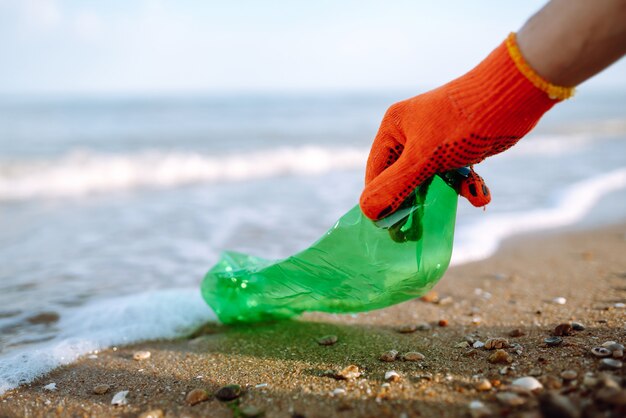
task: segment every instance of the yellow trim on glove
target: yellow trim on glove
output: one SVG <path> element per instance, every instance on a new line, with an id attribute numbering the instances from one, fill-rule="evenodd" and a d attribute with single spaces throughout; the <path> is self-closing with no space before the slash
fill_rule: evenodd
<path id="1" fill-rule="evenodd" d="M 533 68 L 528 65 L 523 56 L 517 44 L 516 33 L 513 32 L 509 34 L 506 40 L 506 45 L 510 56 L 518 69 L 533 85 L 547 94 L 550 99 L 559 100 L 564 100 L 573 96 L 575 92 L 575 87 L 566 87 L 554 85 L 535 72 Z"/>

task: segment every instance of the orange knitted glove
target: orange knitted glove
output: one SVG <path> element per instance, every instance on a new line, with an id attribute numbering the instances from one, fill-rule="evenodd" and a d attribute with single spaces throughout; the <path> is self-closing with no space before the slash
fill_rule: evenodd
<path id="1" fill-rule="evenodd" d="M 407 196 L 421 183 L 435 174 L 478 163 L 487 157 L 508 149 L 533 128 L 543 114 L 559 101 L 572 95 L 573 89 L 555 86 L 544 80 L 525 63 L 515 42 L 515 35 L 511 34 L 508 39 L 493 51 L 487 58 L 471 71 L 443 86 L 426 93 L 392 105 L 386 113 L 374 142 L 367 162 L 365 188 L 360 199 L 360 205 L 364 214 L 371 219 L 378 220 L 394 212 Z M 479 176 L 472 171 L 470 182 L 461 186 L 461 193 L 479 207 L 489 202 L 488 189 L 486 198 L 471 199 L 471 183 L 484 185 Z"/>

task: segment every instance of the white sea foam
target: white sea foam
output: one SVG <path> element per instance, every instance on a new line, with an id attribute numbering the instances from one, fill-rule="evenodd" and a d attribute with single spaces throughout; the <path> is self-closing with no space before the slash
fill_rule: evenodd
<path id="1" fill-rule="evenodd" d="M 570 225 L 582 219 L 603 196 L 620 189 L 626 188 L 626 166 L 573 184 L 557 196 L 557 202 L 553 207 L 530 210 L 526 210 L 522 212 L 511 212 L 490 216 L 486 219 L 459 229 L 456 234 L 452 264 L 460 264 L 487 258 L 495 252 L 502 240 L 516 234 Z"/>
<path id="2" fill-rule="evenodd" d="M 289 175 L 317 175 L 335 170 L 364 169 L 369 149 L 354 147 L 329 147 L 308 145 L 299 147 L 286 147 L 227 155 L 212 155 L 195 152 L 145 151 L 132 154 L 105 154 L 88 151 L 76 151 L 57 158 L 40 160 L 21 160 L 0 162 L 0 201 L 39 198 L 72 197 L 146 187 L 159 188 L 168 188 L 195 183 L 222 183 L 261 179 Z M 557 135 L 542 135 L 529 138 L 502 156 L 509 158 L 526 158 L 530 155 L 561 155 L 565 153 L 579 151 L 593 142 L 591 136 Z"/>
<path id="3" fill-rule="evenodd" d="M 31 381 L 57 367 L 74 361 L 81 355 L 115 345 L 162 338 L 173 338 L 185 335 L 206 321 L 216 320 L 215 315 L 202 299 L 197 288 L 156 291 L 99 301 L 82 307 L 62 311 L 58 327 L 61 331 L 53 340 L 20 348 L 0 358 L 0 395 L 10 389 Z"/>
<path id="4" fill-rule="evenodd" d="M 368 150 L 356 148 L 336 148 L 312 146 L 282 148 L 230 155 L 208 155 L 197 153 L 167 152 L 155 151 L 118 155 L 87 152 L 75 152 L 57 159 L 33 161 L 4 162 L 0 167 L 0 200 L 14 200 L 47 197 L 67 197 L 145 187 L 158 187 L 163 188 L 199 182 L 232 182 L 274 177 L 284 175 L 313 175 L 339 169 L 361 169 L 365 166 Z"/>

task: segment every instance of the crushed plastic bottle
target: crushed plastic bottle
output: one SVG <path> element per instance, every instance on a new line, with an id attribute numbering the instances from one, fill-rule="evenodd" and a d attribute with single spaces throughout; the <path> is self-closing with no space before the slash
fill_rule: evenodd
<path id="1" fill-rule="evenodd" d="M 448 267 L 451 255 L 458 197 L 457 191 L 436 175 L 431 181 L 418 187 L 405 206 L 400 219 L 384 227 L 377 225 L 362 214 L 358 205 L 342 216 L 328 232 L 309 248 L 283 260 L 273 261 L 235 252 L 224 252 L 215 266 L 206 274 L 201 287 L 203 297 L 223 323 L 252 322 L 289 318 L 306 311 L 320 311 L 334 313 L 354 313 L 382 308 L 423 295 L 440 279 Z"/>

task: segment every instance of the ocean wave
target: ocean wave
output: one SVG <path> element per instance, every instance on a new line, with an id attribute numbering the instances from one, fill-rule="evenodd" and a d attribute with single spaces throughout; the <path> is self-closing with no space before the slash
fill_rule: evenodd
<path id="1" fill-rule="evenodd" d="M 182 289 L 156 291 L 104 300 L 81 307 L 67 310 L 61 313 L 61 318 L 57 325 L 60 330 L 59 334 L 50 341 L 30 345 L 2 356 L 0 363 L 0 395 L 22 384 L 27 383 L 59 366 L 75 361 L 79 356 L 119 344 L 129 344 L 137 341 L 179 337 L 187 334 L 203 323 L 216 320 L 216 316 L 203 300 L 198 289 Z"/>
<path id="2" fill-rule="evenodd" d="M 458 229 L 455 238 L 454 251 L 451 264 L 456 265 L 487 258 L 495 252 L 502 241 L 506 238 L 516 234 L 561 227 L 573 224 L 582 219 L 602 197 L 612 192 L 626 188 L 626 166 L 615 170 L 574 183 L 568 187 L 556 197 L 556 203 L 553 207 L 492 215 L 485 219 Z"/>
<path id="3" fill-rule="evenodd" d="M 47 159 L 0 161 L 0 201 L 46 198 L 79 197 L 86 195 L 144 188 L 170 188 L 196 183 L 227 183 L 294 175 L 306 176 L 323 174 L 335 170 L 364 170 L 369 148 L 361 147 L 333 147 L 314 145 L 295 146 L 221 155 L 204 154 L 199 152 L 185 152 L 154 150 L 127 154 L 107 154 L 90 151 L 74 151 L 60 157 Z M 527 158 L 531 156 L 548 156 L 579 152 L 594 143 L 593 136 L 577 135 L 532 135 L 498 158 Z"/>
<path id="4" fill-rule="evenodd" d="M 76 152 L 51 160 L 22 161 L 4 162 L 0 167 L 0 200 L 16 200 L 37 198 L 68 197 L 146 187 L 167 188 L 201 182 L 211 183 L 234 182 L 288 175 L 314 175 L 340 169 L 363 169 L 369 150 L 356 148 L 336 148 L 312 146 L 282 148 L 230 155 L 208 155 L 197 153 L 150 151 L 133 154 L 118 155 L 87 152 Z"/>

